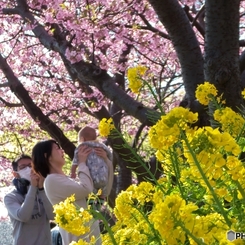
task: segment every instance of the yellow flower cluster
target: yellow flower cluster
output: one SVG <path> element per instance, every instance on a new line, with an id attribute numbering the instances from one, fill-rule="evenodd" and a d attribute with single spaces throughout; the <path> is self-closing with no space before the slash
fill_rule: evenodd
<path id="1" fill-rule="evenodd" d="M 208 126 L 206 127 L 200 128 L 195 131 L 192 131 L 192 133 L 186 133 L 189 144 L 189 148 L 190 146 L 196 154 L 198 154 L 203 150 L 204 150 L 212 154 L 214 154 L 218 152 L 223 153 L 224 151 L 230 154 L 237 156 L 240 154 L 241 150 L 239 146 L 235 140 L 229 133 L 225 132 L 220 132 L 219 128 L 213 128 Z M 190 151 L 186 145 L 187 144 L 183 143 L 187 153 L 189 154 L 185 155 L 189 160 L 188 155 L 190 155 Z"/>
<path id="2" fill-rule="evenodd" d="M 138 185 L 130 186 L 127 190 L 120 193 L 116 200 L 115 212 L 117 219 L 116 225 L 112 228 L 115 240 L 117 245 L 132 244 L 142 245 L 149 244 L 169 244 L 174 245 L 185 244 L 187 237 L 189 238 L 190 244 L 201 244 L 201 240 L 206 244 L 214 244 L 218 240 L 224 240 L 226 233 L 229 229 L 221 215 L 216 213 L 209 214 L 205 216 L 200 216 L 194 213 L 200 208 L 192 203 L 187 204 L 177 193 L 164 196 L 161 190 L 147 182 L 143 182 Z M 111 245 L 112 243 L 108 235 L 103 237 L 103 244 Z"/>
<path id="3" fill-rule="evenodd" d="M 201 244 L 201 240 L 206 244 L 214 244 L 216 239 L 225 237 L 226 232 L 228 228 L 224 223 L 223 219 L 220 215 L 200 216 L 192 212 L 198 210 L 198 206 L 192 203 L 188 204 L 177 194 L 170 194 L 164 199 L 155 198 L 154 201 L 155 205 L 153 210 L 149 216 L 149 219 L 154 226 L 154 228 L 160 233 L 162 240 L 166 242 L 163 244 L 185 244 L 186 239 L 186 235 L 189 235 L 190 244 Z M 199 242 L 200 243 L 195 242 L 189 234 L 189 231 Z"/>
<path id="4" fill-rule="evenodd" d="M 195 94 L 197 99 L 200 103 L 204 105 L 208 105 L 210 101 L 213 97 L 217 96 L 217 90 L 214 85 L 213 85 L 208 82 L 204 82 L 204 84 L 202 84 L 198 85 L 197 89 Z"/>
<path id="5" fill-rule="evenodd" d="M 241 152 L 240 147 L 232 136 L 226 132 L 220 132 L 218 128 L 214 129 L 210 127 L 204 127 L 192 132 L 194 134 L 187 134 L 188 144 L 183 141 L 183 150 L 182 154 L 186 161 L 178 161 L 179 168 L 181 173 L 181 177 L 180 179 L 182 183 L 186 183 L 189 178 L 207 189 L 208 188 L 198 167 L 197 162 L 200 166 L 208 181 L 212 185 L 217 196 L 231 202 L 233 194 L 230 194 L 227 190 L 228 186 L 231 186 L 232 181 L 237 180 L 245 187 L 245 169 L 242 163 L 238 158 Z"/>
<path id="6" fill-rule="evenodd" d="M 107 119 L 105 118 L 104 118 L 100 121 L 99 126 L 99 134 L 104 137 L 107 137 L 114 128 L 115 130 L 115 126 L 114 126 L 112 118 Z"/>
<path id="7" fill-rule="evenodd" d="M 241 130 L 244 130 L 243 127 L 245 123 L 245 121 L 243 117 L 239 114 L 235 112 L 230 108 L 229 107 L 225 107 L 225 108 L 215 110 L 214 115 L 214 119 L 221 124 L 221 129 L 224 131 L 229 133 L 234 137 L 242 133 Z"/>
<path id="8" fill-rule="evenodd" d="M 116 240 L 118 245 L 129 244 L 151 244 L 147 241 L 154 237 L 154 234 L 152 230 L 144 216 L 144 212 L 147 212 L 147 209 L 151 209 L 151 202 L 155 187 L 151 183 L 147 182 L 143 182 L 138 185 L 133 185 L 128 188 L 127 191 L 122 191 L 118 196 L 116 200 L 116 205 L 114 209 L 114 213 L 117 219 L 116 225 L 112 228 L 114 233 L 115 240 Z M 106 244 L 112 244 L 107 240 Z"/>
<path id="9" fill-rule="evenodd" d="M 59 204 L 54 205 L 55 221 L 60 227 L 77 236 L 83 235 L 90 231 L 89 227 L 88 222 L 92 220 L 92 216 L 88 211 L 83 209 L 83 208 L 78 209 L 75 204 L 75 197 L 73 194 L 71 197 L 67 198 L 64 202 L 60 202 Z"/>
<path id="10" fill-rule="evenodd" d="M 189 129 L 189 125 L 194 123 L 198 120 L 198 116 L 197 113 L 190 112 L 189 110 L 182 107 L 177 107 L 172 110 L 166 115 L 163 115 L 159 121 L 149 130 L 149 137 L 151 146 L 156 149 L 160 151 L 164 151 L 168 150 L 169 147 L 173 146 L 174 143 L 178 141 L 180 136 L 181 130 Z"/>
<path id="11" fill-rule="evenodd" d="M 122 192 L 118 195 L 123 197 L 121 198 L 117 198 L 116 201 L 116 207 L 114 211 L 116 217 L 122 220 L 128 216 L 129 215 L 130 216 L 133 214 L 130 214 L 131 210 L 129 210 L 125 212 L 130 206 L 134 204 L 133 200 L 137 200 L 137 204 L 141 206 L 150 201 L 152 198 L 153 193 L 155 188 L 151 183 L 147 182 L 143 182 L 138 185 L 131 185 L 127 190 L 127 192 Z M 135 211 L 136 210 L 132 211 L 134 213 Z"/>
<path id="12" fill-rule="evenodd" d="M 237 223 L 236 228 L 243 229 L 245 226 L 240 219 L 239 223 L 236 215 L 231 218 L 225 215 L 220 206 L 219 207 L 220 214 L 214 207 L 217 203 L 217 197 L 220 201 L 221 206 L 225 202 L 235 206 L 232 210 L 241 209 L 241 212 L 245 212 L 238 200 L 244 200 L 245 196 L 245 167 L 243 163 L 239 158 L 242 150 L 236 139 L 238 135 L 243 142 L 243 148 L 245 145 L 242 132 L 245 122 L 243 117 L 229 108 L 221 108 L 221 106 L 214 112 L 214 119 L 222 126 L 218 128 L 205 127 L 193 130 L 188 127 L 198 119 L 192 114 L 189 120 L 189 114 L 185 112 L 183 108 L 175 108 L 176 112 L 170 111 L 169 115 L 165 115 L 149 130 L 149 135 L 151 146 L 157 150 L 156 156 L 163 166 L 165 177 L 160 179 L 161 186 L 165 188 L 166 194 L 172 188 L 172 192 L 166 196 L 162 196 L 163 192 L 159 195 L 156 190 L 152 197 L 153 207 L 151 212 L 148 217 L 155 228 L 161 235 L 162 244 L 184 244 L 187 235 L 189 240 L 190 244 L 198 244 L 202 242 L 205 244 L 216 244 L 216 240 L 223 244 L 240 244 L 239 241 L 231 242 L 227 241 L 226 236 L 226 232 Z M 217 94 L 216 88 L 212 85 L 206 82 L 205 84 L 198 87 L 196 95 L 201 103 L 208 105 L 211 99 L 214 101 Z M 195 195 L 194 200 L 201 198 L 205 203 L 202 208 L 202 212 L 207 213 L 204 215 L 197 215 L 187 211 L 190 204 L 190 210 L 195 211 L 195 204 L 191 202 L 187 204 L 179 195 L 186 196 L 187 200 L 189 195 Z M 177 183 L 179 183 L 180 187 L 171 187 L 168 183 L 172 179 L 167 176 L 177 176 Z M 195 188 L 201 192 L 195 193 Z M 186 215 L 184 219 L 182 217 L 183 212 Z M 221 103 L 218 99 L 216 102 Z M 172 194 L 176 192 L 179 194 Z"/>
<path id="13" fill-rule="evenodd" d="M 144 75 L 147 70 L 147 67 L 143 66 L 136 66 L 138 67 L 129 68 L 127 74 L 128 79 L 129 83 L 129 88 L 135 93 L 139 93 L 140 90 L 142 86 L 142 81 L 141 79 L 143 75 Z"/>
<path id="14" fill-rule="evenodd" d="M 125 245 L 129 244 L 142 245 L 154 245 L 158 244 L 165 245 L 188 245 L 244 244 L 242 240 L 228 241 L 226 232 L 230 230 L 245 232 L 245 221 L 244 217 L 245 209 L 244 203 L 245 197 L 245 168 L 241 153 L 245 148 L 245 139 L 241 132 L 245 123 L 244 118 L 230 109 L 221 107 L 216 99 L 218 107 L 214 114 L 214 119 L 221 126 L 217 128 L 208 127 L 196 128 L 190 128 L 198 119 L 198 115 L 182 107 L 175 108 L 161 118 L 149 131 L 149 139 L 151 146 L 157 150 L 156 157 L 161 163 L 164 170 L 163 175 L 153 184 L 149 182 L 142 182 L 132 185 L 125 191 L 120 192 L 115 200 L 116 204 L 113 212 L 117 220 L 115 224 L 108 233 L 102 235 L 103 245 Z M 89 211 L 79 210 L 74 206 L 74 195 L 55 207 L 56 221 L 62 228 L 77 234 L 84 232 L 84 222 L 89 222 Z M 200 103 L 207 105 L 217 94 L 217 89 L 206 81 L 203 85 L 199 85 L 196 94 Z M 99 128 L 101 136 L 108 136 L 114 128 L 112 119 L 103 119 L 100 123 Z M 70 245 L 82 245 L 95 244 L 94 239 L 90 243 L 80 240 Z M 132 74 L 140 75 L 137 71 L 133 70 Z"/>
<path id="15" fill-rule="evenodd" d="M 94 236 L 92 236 L 90 242 L 88 242 L 82 239 L 79 239 L 78 242 L 76 242 L 74 241 L 69 244 L 70 245 L 92 245 L 96 244 L 96 240 Z"/>

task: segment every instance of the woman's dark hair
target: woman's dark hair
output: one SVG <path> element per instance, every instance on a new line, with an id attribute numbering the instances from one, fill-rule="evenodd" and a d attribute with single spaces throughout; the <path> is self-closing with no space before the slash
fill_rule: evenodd
<path id="1" fill-rule="evenodd" d="M 18 162 L 23 159 L 27 159 L 32 160 L 32 159 L 29 155 L 23 154 L 22 154 L 16 158 L 12 163 L 12 167 L 14 171 L 17 171 L 18 169 Z"/>
<path id="2" fill-rule="evenodd" d="M 50 165 L 49 160 L 48 160 L 51 155 L 52 151 L 52 148 L 53 144 L 59 145 L 56 141 L 51 139 L 52 140 L 46 140 L 38 142 L 33 148 L 32 153 L 32 162 L 34 171 L 40 174 L 45 178 L 47 177 L 47 176 L 50 172 Z"/>

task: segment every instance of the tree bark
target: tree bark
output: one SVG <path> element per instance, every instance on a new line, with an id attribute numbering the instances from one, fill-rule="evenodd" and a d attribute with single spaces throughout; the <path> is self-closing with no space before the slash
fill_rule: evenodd
<path id="1" fill-rule="evenodd" d="M 167 30 L 173 44 L 179 60 L 181 66 L 182 76 L 183 81 L 186 93 L 180 105 L 184 107 L 190 108 L 190 110 L 194 112 L 198 112 L 199 119 L 195 126 L 202 126 L 209 125 L 209 119 L 205 109 L 203 105 L 198 102 L 195 97 L 195 92 L 198 85 L 204 82 L 203 58 L 199 43 L 192 27 L 189 21 L 189 19 L 184 9 L 182 8 L 177 0 L 148 0 L 158 15 L 159 19 Z"/>
<path id="2" fill-rule="evenodd" d="M 205 8 L 206 9 L 205 20 L 206 24 L 205 45 L 205 63 L 204 67 L 205 75 L 205 80 L 206 80 L 215 85 L 218 90 L 220 95 L 223 94 L 223 97 L 226 101 L 226 105 L 237 111 L 243 103 L 241 92 L 242 87 L 240 78 L 239 55 L 239 10 L 240 0 L 207 0 Z M 213 110 L 211 105 L 210 111 L 212 114 Z"/>
<path id="3" fill-rule="evenodd" d="M 204 79 L 203 68 L 203 59 L 199 44 L 197 40 L 196 36 L 185 12 L 181 7 L 177 0 L 148 0 L 156 12 L 160 20 L 168 32 L 177 54 L 181 67 L 182 72 L 182 76 L 185 88 L 188 101 L 192 101 L 195 100 L 195 91 L 198 84 L 203 83 Z"/>

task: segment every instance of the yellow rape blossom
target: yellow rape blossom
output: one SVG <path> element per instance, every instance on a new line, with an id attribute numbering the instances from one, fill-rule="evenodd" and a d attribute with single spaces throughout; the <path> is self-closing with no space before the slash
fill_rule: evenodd
<path id="1" fill-rule="evenodd" d="M 214 115 L 214 119 L 221 124 L 221 129 L 226 132 L 230 133 L 233 137 L 235 137 L 241 133 L 243 129 L 245 123 L 245 119 L 239 114 L 235 112 L 230 108 L 229 107 L 225 107 L 225 108 L 215 110 Z"/>
<path id="2" fill-rule="evenodd" d="M 99 126 L 99 134 L 102 136 L 107 137 L 114 128 L 115 130 L 115 126 L 114 126 L 112 118 L 110 118 L 108 119 L 104 118 L 100 121 Z"/>
<path id="3" fill-rule="evenodd" d="M 82 209 L 82 208 L 78 209 L 74 203 L 75 201 L 75 197 L 73 194 L 71 197 L 67 198 L 64 202 L 60 202 L 59 204 L 54 205 L 55 221 L 60 227 L 77 236 L 83 235 L 87 233 L 90 229 L 88 223 L 92 219 L 92 215 L 87 211 Z"/>
<path id="4" fill-rule="evenodd" d="M 185 223 L 187 228 L 193 229 L 195 216 L 191 213 L 199 208 L 193 204 L 187 204 L 178 194 L 174 194 L 166 196 L 165 200 L 161 199 L 155 199 L 155 204 L 153 209 L 150 215 L 149 214 L 149 219 L 154 226 L 156 230 L 160 233 L 162 240 L 166 240 L 168 244 L 180 244 L 184 243 L 185 239 L 185 233 L 177 223 Z"/>
<path id="5" fill-rule="evenodd" d="M 199 84 L 196 90 L 195 95 L 197 99 L 200 103 L 204 105 L 208 105 L 210 101 L 213 97 L 217 96 L 217 90 L 214 85 L 206 81 L 204 84 Z"/>
<path id="6" fill-rule="evenodd" d="M 197 129 L 191 126 L 198 121 L 198 114 L 181 107 L 176 107 L 167 114 L 162 116 L 158 122 L 149 129 L 149 143 L 156 151 L 156 159 L 160 161 L 158 171 L 163 170 L 162 175 L 159 179 L 154 179 L 153 183 L 147 180 L 131 185 L 125 190 L 120 192 L 116 198 L 113 213 L 117 222 L 111 227 L 110 232 L 102 235 L 103 245 L 124 245 L 129 244 L 142 245 L 169 244 L 173 245 L 186 244 L 194 245 L 199 244 L 240 244 L 239 240 L 230 242 L 226 238 L 226 234 L 229 229 L 236 231 L 244 231 L 245 223 L 244 219 L 245 177 L 244 157 L 240 154 L 245 148 L 245 139 L 240 134 L 245 121 L 244 117 L 228 108 L 219 107 L 214 113 L 214 120 L 219 123 L 220 127 L 201 127 Z M 75 199 L 74 195 L 54 207 L 56 215 L 55 220 L 59 226 L 74 234 L 79 235 L 87 232 L 86 225 L 92 217 L 89 210 L 78 209 L 75 204 Z M 207 82 L 198 86 L 196 93 L 197 98 L 202 104 L 206 105 L 217 96 L 218 90 L 211 84 Z M 128 69 L 129 85 L 132 91 L 139 92 L 142 85 L 140 78 L 146 73 L 146 68 L 142 67 Z M 103 118 L 100 123 L 99 129 L 101 136 L 108 136 L 115 127 L 112 120 Z M 92 237 L 90 242 L 80 240 L 69 245 L 92 245 L 97 242 Z M 89 199 L 96 199 L 95 195 L 89 195 Z M 221 103 L 221 99 L 216 99 L 216 105 Z"/>
<path id="7" fill-rule="evenodd" d="M 141 79 L 143 75 L 144 75 L 147 70 L 147 67 L 143 66 L 136 66 L 138 67 L 129 68 L 127 74 L 128 79 L 129 83 L 129 88 L 135 93 L 139 93 L 140 90 L 142 86 L 142 81 Z"/>
<path id="8" fill-rule="evenodd" d="M 70 245 L 92 245 L 96 244 L 96 240 L 94 236 L 92 236 L 90 240 L 90 242 L 88 242 L 82 239 L 80 239 L 76 242 L 74 241 L 69 244 Z"/>
<path id="9" fill-rule="evenodd" d="M 190 124 L 192 124 L 196 122 L 198 118 L 198 117 L 197 113 L 190 112 L 189 110 L 182 107 L 177 107 L 172 110 L 166 115 L 163 115 L 159 121 L 149 130 L 149 135 L 150 143 L 152 147 L 158 150 L 168 150 L 168 148 L 172 146 L 172 145 L 179 140 L 181 130 L 188 129 Z"/>

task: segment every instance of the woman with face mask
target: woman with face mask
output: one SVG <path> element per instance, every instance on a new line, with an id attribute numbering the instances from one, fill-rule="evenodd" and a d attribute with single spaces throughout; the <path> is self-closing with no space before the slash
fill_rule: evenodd
<path id="1" fill-rule="evenodd" d="M 22 155 L 12 162 L 13 173 L 14 177 L 13 184 L 16 188 L 4 197 L 4 202 L 13 227 L 13 233 L 14 245 L 51 245 L 50 220 L 54 220 L 53 208 L 46 195 L 43 186 L 44 179 L 33 171 L 31 167 L 31 157 L 27 155 Z"/>

